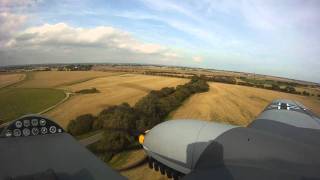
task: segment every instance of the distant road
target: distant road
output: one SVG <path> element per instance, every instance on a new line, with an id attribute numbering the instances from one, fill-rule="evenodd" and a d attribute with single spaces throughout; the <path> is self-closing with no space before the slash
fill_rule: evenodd
<path id="1" fill-rule="evenodd" d="M 87 146 L 94 143 L 99 141 L 103 136 L 102 137 L 103 133 L 104 132 L 101 132 L 99 133 L 84 139 L 79 140 L 79 143 L 83 145 L 83 146 Z"/>

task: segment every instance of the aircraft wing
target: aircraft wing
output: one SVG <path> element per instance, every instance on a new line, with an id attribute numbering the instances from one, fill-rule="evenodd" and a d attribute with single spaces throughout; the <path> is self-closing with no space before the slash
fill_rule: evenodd
<path id="1" fill-rule="evenodd" d="M 320 119 L 310 110 L 299 102 L 291 100 L 275 100 L 267 106 L 264 111 L 247 127 L 268 132 L 289 138 L 295 141 L 312 145 L 320 149 Z"/>
<path id="2" fill-rule="evenodd" d="M 146 133 L 142 144 L 149 158 L 149 167 L 159 171 L 164 174 L 178 178 L 182 177 L 186 179 L 225 179 L 251 180 L 260 179 L 320 179 L 320 147 L 319 142 L 320 136 L 320 128 L 317 117 L 303 106 L 288 100 L 279 100 L 271 103 L 261 114 L 257 119 L 247 127 L 242 127 L 218 123 L 195 120 L 179 120 L 167 121 L 156 126 Z"/>

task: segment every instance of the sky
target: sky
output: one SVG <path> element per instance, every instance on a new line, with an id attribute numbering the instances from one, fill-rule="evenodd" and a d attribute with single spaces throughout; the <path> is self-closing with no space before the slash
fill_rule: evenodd
<path id="1" fill-rule="evenodd" d="M 195 0 L 86 0 L 79 1 L 72 0 L 0 0 L 0 66 L 22 64 L 92 62 L 129 63 L 141 63 L 186 66 L 256 73 L 279 76 L 316 82 L 320 83 L 320 1 L 316 0 Z"/>

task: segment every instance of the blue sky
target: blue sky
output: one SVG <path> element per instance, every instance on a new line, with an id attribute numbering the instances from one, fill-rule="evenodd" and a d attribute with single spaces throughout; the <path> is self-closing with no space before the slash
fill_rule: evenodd
<path id="1" fill-rule="evenodd" d="M 33 63 L 74 62 L 125 62 L 177 65 L 220 69 L 259 73 L 312 81 L 320 82 L 320 40 L 320 1 L 296 0 L 254 0 L 241 0 L 237 1 L 225 0 L 187 0 L 183 1 L 167 0 L 140 0 L 134 1 L 116 0 L 112 1 L 100 0 L 81 1 L 69 0 L 0 0 L 0 65 Z"/>

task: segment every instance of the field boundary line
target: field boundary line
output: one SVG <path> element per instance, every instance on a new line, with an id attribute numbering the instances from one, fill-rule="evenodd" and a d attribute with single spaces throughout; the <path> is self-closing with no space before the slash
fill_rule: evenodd
<path id="1" fill-rule="evenodd" d="M 46 108 L 46 109 L 36 114 L 40 114 L 40 115 L 45 113 L 48 112 L 61 104 L 65 102 L 70 98 L 73 93 L 69 92 L 64 92 L 65 94 L 65 98 L 60 101 L 54 105 L 50 107 Z"/>
<path id="2" fill-rule="evenodd" d="M 17 73 L 19 74 L 23 74 L 24 75 L 23 78 L 20 79 L 16 82 L 6 85 L 2 87 L 0 87 L 0 89 L 3 89 L 12 87 L 26 80 L 27 78 L 27 74 L 25 73 Z"/>
<path id="3" fill-rule="evenodd" d="M 53 87 L 54 88 L 61 88 L 71 86 L 78 84 L 79 84 L 93 80 L 100 78 L 110 77 L 115 76 L 119 76 L 123 74 L 124 73 L 117 73 L 115 74 L 103 75 L 94 77 L 86 78 L 78 80 L 71 82 L 70 82 L 59 84 Z"/>
<path id="4" fill-rule="evenodd" d="M 42 112 L 34 113 L 37 114 L 41 115 L 53 109 L 66 101 L 72 96 L 70 95 L 74 93 L 67 92 L 63 92 L 65 93 L 65 95 L 64 99 L 63 99 L 54 105 L 45 109 L 45 110 L 40 111 Z M 10 121 L 0 124 L 0 128 L 7 126 L 12 122 L 15 120 L 11 120 L 13 121 Z"/>

